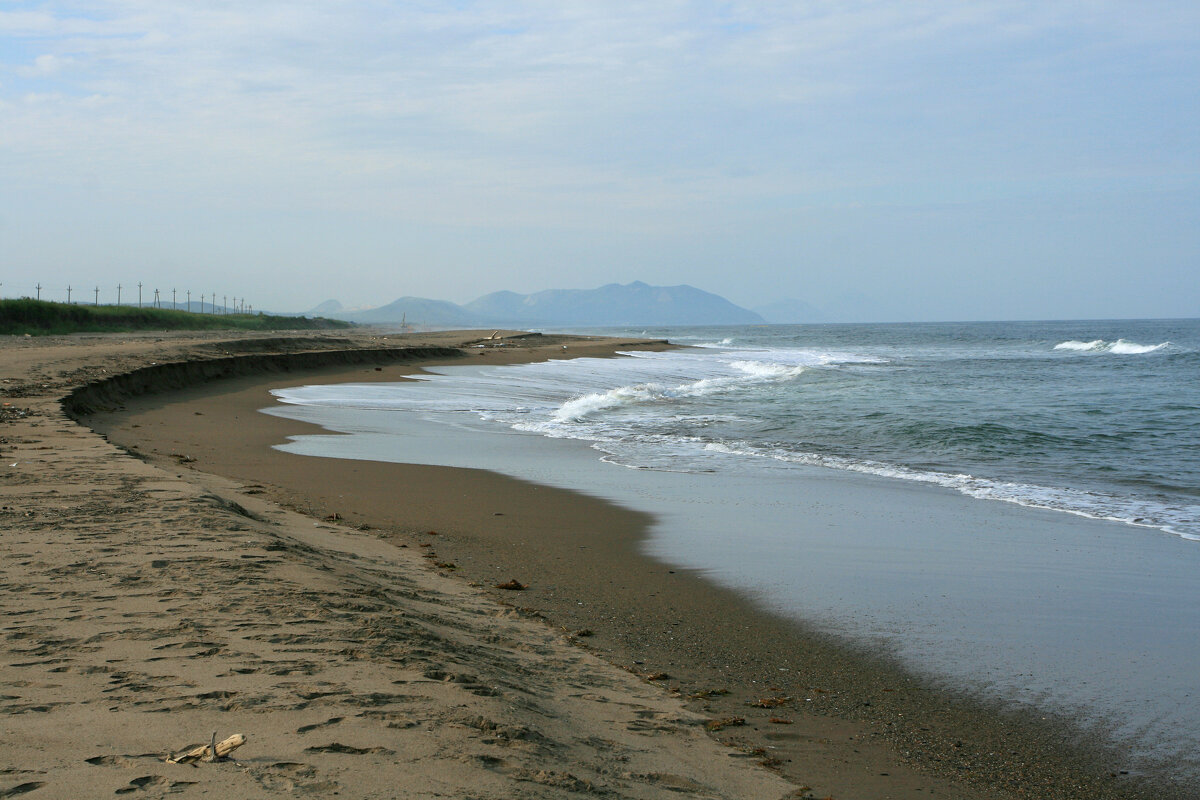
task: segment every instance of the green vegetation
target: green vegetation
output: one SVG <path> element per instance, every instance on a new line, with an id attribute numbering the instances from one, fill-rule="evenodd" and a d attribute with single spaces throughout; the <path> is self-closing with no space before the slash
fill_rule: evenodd
<path id="1" fill-rule="evenodd" d="M 60 335 L 81 332 L 126 332 L 140 330 L 296 330 L 350 328 L 350 323 L 322 318 L 293 317 L 262 314 L 201 314 L 185 311 L 148 307 L 68 304 L 23 298 L 0 301 L 0 334 Z"/>

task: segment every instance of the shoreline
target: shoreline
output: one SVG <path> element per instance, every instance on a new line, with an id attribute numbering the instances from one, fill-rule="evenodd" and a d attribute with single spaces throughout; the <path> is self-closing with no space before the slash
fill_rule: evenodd
<path id="1" fill-rule="evenodd" d="M 197 459 L 185 466 L 251 482 L 250 490 L 319 518 L 334 515 L 352 525 L 370 525 L 401 546 L 421 546 L 432 562 L 485 587 L 513 578 L 531 586 L 519 595 L 489 590 L 497 600 L 521 603 L 568 632 L 589 631 L 573 641 L 641 675 L 667 674 L 657 682 L 685 697 L 726 688 L 730 693 L 692 701 L 694 708 L 715 718 L 744 717 L 746 725 L 726 728 L 717 737 L 776 761 L 784 775 L 835 795 L 998 797 L 1034 791 L 1047 798 L 1165 796 L 1114 776 L 1113 753 L 1065 743 L 1072 734 L 1067 723 L 1042 722 L 1036 712 L 1017 712 L 931 688 L 874 654 L 865 653 L 765 613 L 741 597 L 684 570 L 671 570 L 636 551 L 648 521 L 638 514 L 589 497 L 476 470 L 346 461 L 338 471 L 329 469 L 330 461 L 268 450 L 291 434 L 310 432 L 314 426 L 257 413 L 274 402 L 267 389 L 297 383 L 396 380 L 398 367 L 327 368 L 298 378 L 248 377 L 127 402 L 127 409 L 99 424 L 115 440 L 133 446 L 153 462 L 170 463 L 171 453 Z M 800 677 L 781 680 L 770 653 L 801 653 Z M 242 443 L 235 448 L 205 444 L 235 425 Z M 777 697 L 793 698 L 766 710 L 746 704 Z M 408 486 L 411 499 L 397 511 L 395 486 Z M 586 569 L 579 564 L 581 541 L 591 548 Z M 478 508 L 471 510 L 460 501 L 467 495 Z M 792 725 L 767 722 L 786 715 Z M 964 791 L 964 778 L 976 791 Z"/>
<path id="2" fill-rule="evenodd" d="M 254 798 L 306 795 L 373 798 L 464 797 L 583 798 L 603 794 L 629 798 L 798 796 L 794 785 L 706 736 L 702 719 L 660 689 L 572 645 L 542 621 L 428 567 L 415 548 L 401 548 L 370 532 L 289 511 L 243 485 L 169 461 L 159 467 L 120 448 L 68 417 L 65 410 L 99 381 L 157 366 L 165 376 L 205 372 L 204 364 L 240 352 L 295 352 L 277 367 L 297 371 L 308 361 L 340 361 L 334 352 L 377 347 L 375 337 L 248 337 L 143 334 L 7 339 L 0 351 L 0 589 L 6 596 L 1 641 L 0 795 L 98 798 L 136 792 Z M 213 735 L 244 734 L 246 745 L 222 763 L 172 764 L 165 758 L 207 741 Z M 461 333 L 427 336 L 434 345 L 465 337 Z M 146 389 L 155 389 L 152 371 L 139 373 Z M 226 437 L 216 446 L 237 449 Z"/>

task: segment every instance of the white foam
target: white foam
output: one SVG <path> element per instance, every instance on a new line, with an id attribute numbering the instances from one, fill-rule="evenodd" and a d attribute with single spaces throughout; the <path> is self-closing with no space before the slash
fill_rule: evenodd
<path id="1" fill-rule="evenodd" d="M 551 416 L 558 423 L 577 421 L 597 412 L 631 405 L 700 397 L 745 389 L 758 384 L 792 379 L 802 374 L 806 368 L 798 365 L 771 364 L 752 361 L 736 361 L 729 364 L 741 373 L 736 375 L 705 378 L 672 386 L 666 386 L 660 383 L 647 383 L 617 387 L 603 392 L 588 393 L 566 401 Z"/>
<path id="2" fill-rule="evenodd" d="M 1097 339 L 1092 341 L 1086 342 L 1075 340 L 1066 341 L 1055 345 L 1054 350 L 1085 351 L 1095 351 L 1102 350 L 1105 345 L 1105 341 Z"/>
<path id="3" fill-rule="evenodd" d="M 566 401 L 552 415 L 554 420 L 558 422 L 578 421 L 591 414 L 612 408 L 653 401 L 665 398 L 663 387 L 653 384 L 619 387 L 605 392 L 591 393 Z"/>
<path id="4" fill-rule="evenodd" d="M 731 362 L 731 366 L 743 372 L 750 377 L 770 380 L 777 379 L 785 379 L 799 376 L 807 368 L 802 365 L 791 365 L 783 363 L 774 363 L 751 360 L 741 360 Z"/>
<path id="5" fill-rule="evenodd" d="M 1111 345 L 1110 352 L 1117 354 L 1143 354 L 1157 351 L 1166 347 L 1171 343 L 1165 342 L 1155 345 L 1143 345 L 1133 342 L 1128 342 L 1124 339 L 1120 339 Z"/>
<path id="6" fill-rule="evenodd" d="M 1100 339 L 1086 342 L 1072 339 L 1053 346 L 1055 350 L 1060 350 L 1082 352 L 1104 352 L 1121 355 L 1137 355 L 1155 352 L 1169 346 L 1171 342 L 1165 342 L 1155 345 L 1145 345 L 1120 339 L 1114 342 L 1107 342 Z"/>
<path id="7" fill-rule="evenodd" d="M 888 478 L 912 481 L 945 487 L 977 499 L 1004 501 L 1028 507 L 1063 512 L 1094 519 L 1113 521 L 1140 527 L 1157 529 L 1189 540 L 1200 541 L 1200 532 L 1194 532 L 1195 520 L 1200 518 L 1200 506 L 1188 506 L 1176 509 L 1168 509 L 1152 503 L 1131 500 L 1097 492 L 1055 488 L 981 478 L 970 475 L 918 470 L 871 460 L 857 460 L 834 456 L 763 448 L 746 442 L 730 443 L 711 442 L 703 448 L 708 451 L 746 457 L 765 457 L 783 462 L 855 472 Z"/>

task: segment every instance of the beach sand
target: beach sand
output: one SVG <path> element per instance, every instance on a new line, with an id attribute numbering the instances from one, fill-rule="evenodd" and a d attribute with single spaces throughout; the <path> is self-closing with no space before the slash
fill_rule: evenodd
<path id="1" fill-rule="evenodd" d="M 649 519 L 600 500 L 483 471 L 310 458 L 270 449 L 310 426 L 257 412 L 273 402 L 267 390 L 299 383 L 396 380 L 420 363 L 506 362 L 576 354 L 609 355 L 619 343 L 516 337 L 452 350 L 480 333 L 399 336 L 126 335 L 9 340 L 0 350 L 5 405 L 0 440 L 5 603 L 2 797 L 23 786 L 34 796 L 87 797 L 146 791 L 240 796 L 457 797 L 669 796 L 891 798 L 1158 797 L 1110 770 L 1112 754 L 1067 746 L 1063 727 L 933 690 L 890 665 L 758 611 L 742 598 L 637 553 Z M 163 755 L 207 740 L 213 731 L 249 737 L 233 763 L 182 766 L 163 763 Z M 58 400 L 73 389 L 115 374 L 131 376 L 79 394 L 69 405 L 110 441 L 69 419 Z M 495 588 L 513 579 L 529 586 L 521 592 Z M 709 735 L 705 722 L 740 720 L 727 726 Z M 790 672 L 777 668 L 778 653 L 788 653 Z"/>

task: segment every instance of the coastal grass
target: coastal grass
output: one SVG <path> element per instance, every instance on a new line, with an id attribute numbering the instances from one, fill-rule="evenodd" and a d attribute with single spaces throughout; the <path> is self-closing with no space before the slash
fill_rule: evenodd
<path id="1" fill-rule="evenodd" d="M 0 335 L 61 335 L 82 332 L 128 332 L 144 330 L 244 330 L 257 331 L 339 329 L 353 327 L 350 323 L 318 317 L 314 318 L 273 315 L 263 313 L 247 314 L 206 314 L 150 307 L 70 304 L 22 298 L 0 300 Z"/>

